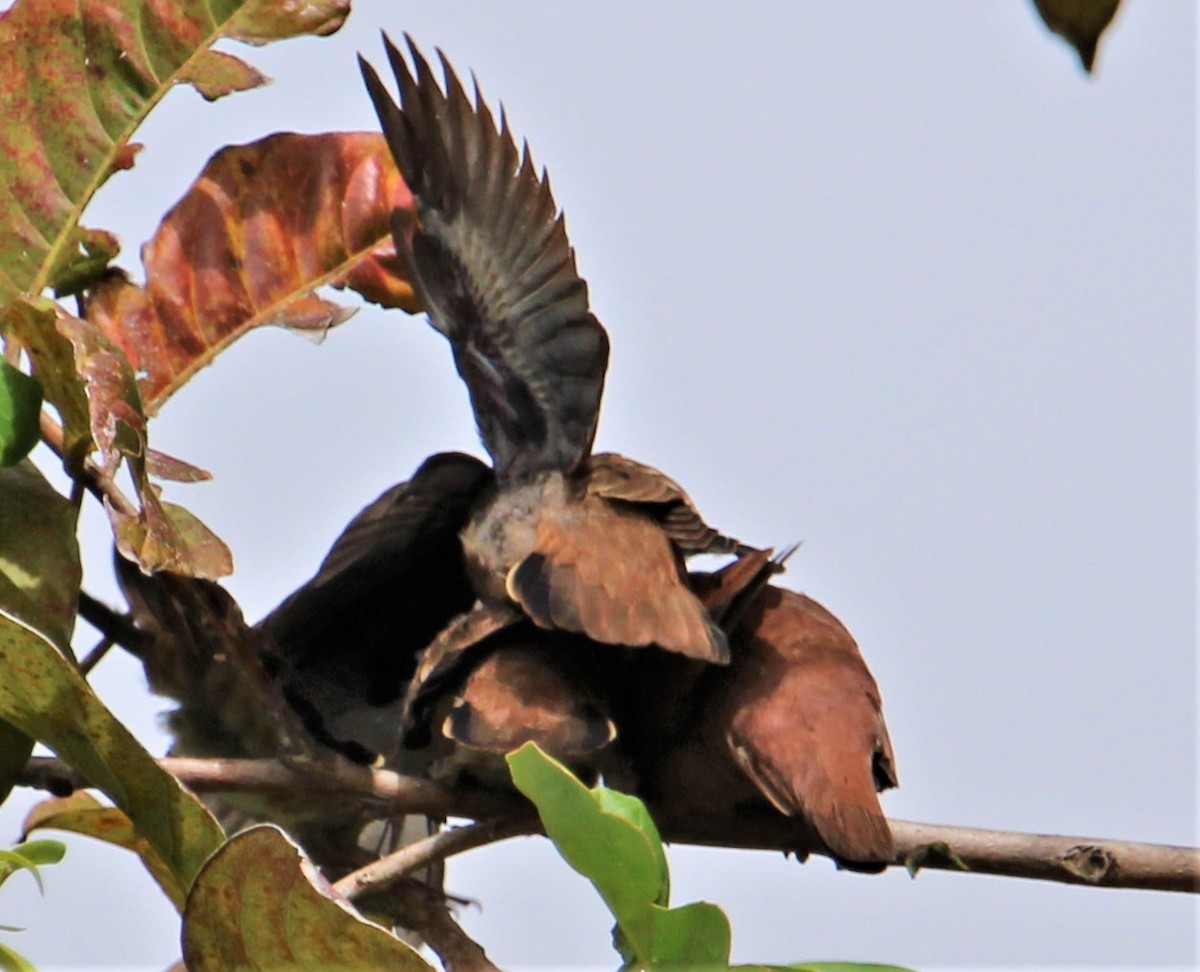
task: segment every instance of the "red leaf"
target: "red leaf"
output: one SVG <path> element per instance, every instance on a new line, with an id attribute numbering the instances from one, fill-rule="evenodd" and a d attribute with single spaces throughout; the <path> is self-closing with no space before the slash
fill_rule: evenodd
<path id="1" fill-rule="evenodd" d="M 233 340 L 255 326 L 266 324 L 322 330 L 341 322 L 349 314 L 313 293 L 320 285 L 349 286 L 374 303 L 417 311 L 417 298 L 402 271 L 391 239 L 390 214 L 394 208 L 412 209 L 412 200 L 392 162 L 381 135 L 373 133 L 332 133 L 310 136 L 286 133 L 218 151 L 143 250 L 147 282 L 144 289 L 113 273 L 89 294 L 85 313 L 124 349 L 139 373 L 142 396 L 148 414 Z"/>

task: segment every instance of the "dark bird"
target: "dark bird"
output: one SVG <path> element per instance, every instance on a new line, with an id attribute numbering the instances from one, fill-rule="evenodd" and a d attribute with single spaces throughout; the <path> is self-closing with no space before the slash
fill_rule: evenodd
<path id="1" fill-rule="evenodd" d="M 262 631 L 246 624 L 235 600 L 217 583 L 160 572 L 148 576 L 118 555 L 115 559 L 119 581 L 129 603 L 136 632 L 120 641 L 140 658 L 152 689 L 178 702 L 165 721 L 174 738 L 170 755 L 208 758 L 284 759 L 296 769 L 318 772 L 344 747 L 327 745 L 309 705 L 296 706 L 303 685 L 285 686 L 275 643 Z M 260 822 L 278 823 L 298 841 L 332 881 L 409 839 L 429 833 L 425 818 L 407 817 L 349 795 L 342 799 L 323 790 L 318 794 L 211 793 L 202 797 L 228 834 Z"/>
<path id="2" fill-rule="evenodd" d="M 576 272 L 574 255 L 544 172 L 540 177 L 526 148 L 519 154 L 503 113 L 498 127 L 476 87 L 473 103 L 443 56 L 444 91 L 410 39 L 408 45 L 415 73 L 385 36 L 389 61 L 398 83 L 401 104 L 397 107 L 372 67 L 360 58 L 364 78 L 394 160 L 415 198 L 415 217 L 398 210 L 392 219 L 396 244 L 433 326 L 449 340 L 457 369 L 467 386 L 481 439 L 494 463 L 495 484 L 476 502 L 461 533 L 467 576 L 485 604 L 515 603 L 540 628 L 579 633 L 604 644 L 655 646 L 712 663 L 728 661 L 728 641 L 687 585 L 683 558 L 696 552 L 732 552 L 741 546 L 705 525 L 684 490 L 657 470 L 618 455 L 591 454 L 609 349 L 606 333 L 589 308 L 586 282 Z"/>
<path id="3" fill-rule="evenodd" d="M 647 801 L 664 833 L 676 838 L 735 844 L 739 820 L 778 812 L 798 821 L 797 853 L 827 848 L 843 866 L 859 870 L 880 870 L 894 858 L 892 836 L 877 793 L 898 783 L 878 688 L 849 632 L 829 611 L 807 596 L 764 583 L 768 574 L 753 572 L 754 564 L 745 558 L 728 573 L 693 576 L 697 592 L 718 618 L 733 609 L 730 629 L 732 661 L 726 668 L 689 666 L 688 660 L 639 656 L 635 680 L 640 698 L 617 719 L 618 728 L 635 766 L 639 794 Z"/>
<path id="4" fill-rule="evenodd" d="M 402 697 L 416 667 L 418 655 L 452 619 L 471 608 L 476 598 L 467 581 L 462 546 L 458 538 L 471 506 L 492 481 L 492 471 L 481 461 L 460 453 L 441 453 L 426 459 L 408 481 L 391 487 L 354 517 L 333 545 L 313 577 L 283 601 L 256 626 L 271 639 L 284 671 L 284 682 L 294 707 L 307 714 L 310 726 L 358 761 L 369 762 L 374 755 L 396 756 Z"/>
<path id="5" fill-rule="evenodd" d="M 472 503 L 492 478 L 491 470 L 478 459 L 449 452 L 427 458 L 408 481 L 390 488 L 355 516 L 339 536 L 313 576 L 254 627 L 247 625 L 236 602 L 219 584 L 165 573 L 148 575 L 118 556 L 116 570 L 137 628 L 129 646 L 142 661 L 153 689 L 179 703 L 167 718 L 176 755 L 239 758 L 282 758 L 301 770 L 345 755 L 362 764 L 377 761 L 403 772 L 424 772 L 428 760 L 399 746 L 401 703 L 421 650 L 455 617 L 471 608 L 475 598 L 466 579 L 459 533 Z M 318 798 L 215 794 L 205 799 L 229 832 L 263 819 L 285 826 L 333 879 L 416 837 L 426 836 L 435 825 L 424 818 L 401 815 L 352 797 L 340 801 L 324 793 Z M 440 885 L 440 874 L 429 874 L 426 880 Z"/>

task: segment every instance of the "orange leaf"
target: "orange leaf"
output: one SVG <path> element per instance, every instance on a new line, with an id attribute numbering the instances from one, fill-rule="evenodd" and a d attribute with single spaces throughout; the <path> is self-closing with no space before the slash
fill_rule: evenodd
<path id="1" fill-rule="evenodd" d="M 374 133 L 332 133 L 313 135 L 283 133 L 218 152 L 143 249 L 147 283 L 142 289 L 114 272 L 89 293 L 85 314 L 125 351 L 138 373 L 146 414 L 153 414 L 174 391 L 241 334 L 264 323 L 321 331 L 344 320 L 349 312 L 315 295 L 319 286 L 351 287 L 373 303 L 415 311 L 419 305 L 391 241 L 390 216 L 393 208 L 412 209 L 412 199 L 393 164 L 382 137 Z"/>

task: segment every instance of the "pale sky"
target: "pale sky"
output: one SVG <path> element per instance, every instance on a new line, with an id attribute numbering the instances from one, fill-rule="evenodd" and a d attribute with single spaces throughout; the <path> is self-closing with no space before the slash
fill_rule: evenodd
<path id="1" fill-rule="evenodd" d="M 240 51 L 275 83 L 209 106 L 190 90 L 173 91 L 143 128 L 136 169 L 114 176 L 84 220 L 122 236 L 124 265 L 137 269 L 137 249 L 215 149 L 275 132 L 375 128 L 353 54 L 383 62 L 379 28 L 443 49 L 462 75 L 472 72 L 547 168 L 613 352 L 597 444 L 656 465 L 685 485 L 711 524 L 758 545 L 804 541 L 783 582 L 820 600 L 853 631 L 880 684 L 903 785 L 883 800 L 889 815 L 912 820 L 1186 844 L 1196 843 L 1196 11 L 1186 0 L 1127 0 L 1089 78 L 1025 3 L 493 3 L 361 1 L 340 35 Z M 483 452 L 445 342 L 420 319 L 367 307 L 318 347 L 277 330 L 250 335 L 177 395 L 151 427 L 152 445 L 212 470 L 213 483 L 166 488 L 231 543 L 239 568 L 228 584 L 254 621 L 309 575 L 347 519 L 434 450 Z M 673 904 L 712 899 L 731 915 L 735 961 L 867 960 L 930 968 L 1189 965 L 1197 958 L 1196 901 L 1188 896 L 1098 890 L 956 874 L 858 876 L 772 854 L 672 847 Z M 65 863 L 47 870 L 44 900 L 19 876 L 0 891 L 0 923 L 29 929 L 3 938 L 44 968 L 165 967 L 179 954 L 174 913 L 130 855 L 75 839 Z M 504 968 L 615 967 L 607 911 L 546 842 L 531 837 L 454 860 L 447 888 L 482 904 L 465 912 L 465 924 Z M 112 657 L 94 680 L 103 697 L 156 753 L 167 746 L 138 666 Z M 84 527 L 88 591 L 112 600 L 106 525 L 94 515 Z M 32 798 L 23 793 L 0 809 L 0 839 L 12 838 Z"/>

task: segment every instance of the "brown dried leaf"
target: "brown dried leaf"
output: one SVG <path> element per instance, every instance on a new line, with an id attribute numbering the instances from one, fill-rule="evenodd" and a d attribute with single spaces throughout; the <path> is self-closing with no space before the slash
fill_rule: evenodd
<path id="1" fill-rule="evenodd" d="M 146 467 L 148 474 L 158 479 L 180 482 L 198 482 L 211 480 L 212 474 L 208 471 L 154 449 L 148 448 L 145 455 Z"/>
<path id="2" fill-rule="evenodd" d="M 232 573 L 233 564 L 231 551 L 209 528 L 185 508 L 159 499 L 152 488 L 143 480 L 141 491 L 142 511 L 135 516 L 124 513 L 105 503 L 115 533 L 117 548 L 122 555 L 139 564 L 145 572 L 164 571 L 212 580 Z"/>
<path id="3" fill-rule="evenodd" d="M 269 79 L 247 63 L 230 54 L 210 50 L 199 53 L 179 75 L 179 80 L 192 84 L 208 102 L 214 101 L 225 95 L 238 91 L 248 90 L 267 84 Z"/>
<path id="4" fill-rule="evenodd" d="M 69 796 L 43 800 L 31 809 L 22 824 L 22 840 L 27 839 L 31 832 L 40 829 L 53 829 L 82 834 L 132 851 L 138 855 L 147 869 L 178 911 L 182 911 L 186 890 L 149 841 L 137 831 L 127 815 L 116 807 L 102 805 L 87 791 L 79 791 Z"/>
<path id="5" fill-rule="evenodd" d="M 330 133 L 311 136 L 283 133 L 243 146 L 228 147 L 218 152 L 143 249 L 147 283 L 142 289 L 114 272 L 89 294 L 85 314 L 121 346 L 138 371 L 147 414 L 153 414 L 171 394 L 236 338 L 262 324 L 322 330 L 344 320 L 347 312 L 313 294 L 320 285 L 350 286 L 372 302 L 413 311 L 419 307 L 391 241 L 390 213 L 396 207 L 412 210 L 412 198 L 395 168 L 381 135 L 374 133 Z"/>
<path id="6" fill-rule="evenodd" d="M 75 372 L 83 381 L 89 408 L 91 434 L 100 452 L 100 465 L 109 476 L 115 472 L 123 456 L 140 460 L 144 455 L 146 444 L 146 423 L 135 378 L 125 355 L 93 324 L 70 315 L 56 305 L 56 330 L 73 345 Z"/>
<path id="7" fill-rule="evenodd" d="M 147 456 L 147 424 L 135 375 L 124 353 L 92 322 L 73 317 L 52 301 L 17 301 L 4 320 L 5 333 L 14 335 L 30 353 L 35 374 L 67 423 L 68 465 L 79 463 L 94 444 L 99 450 L 99 467 L 110 478 L 124 459 L 129 461 L 130 471 L 141 502 L 141 511 L 133 514 L 107 506 L 120 551 L 147 571 L 164 570 L 211 579 L 231 573 L 233 558 L 224 543 L 186 509 L 160 500 L 149 479 Z M 204 478 L 203 471 L 176 461 L 164 462 L 159 457 L 153 464 L 186 479 Z"/>

